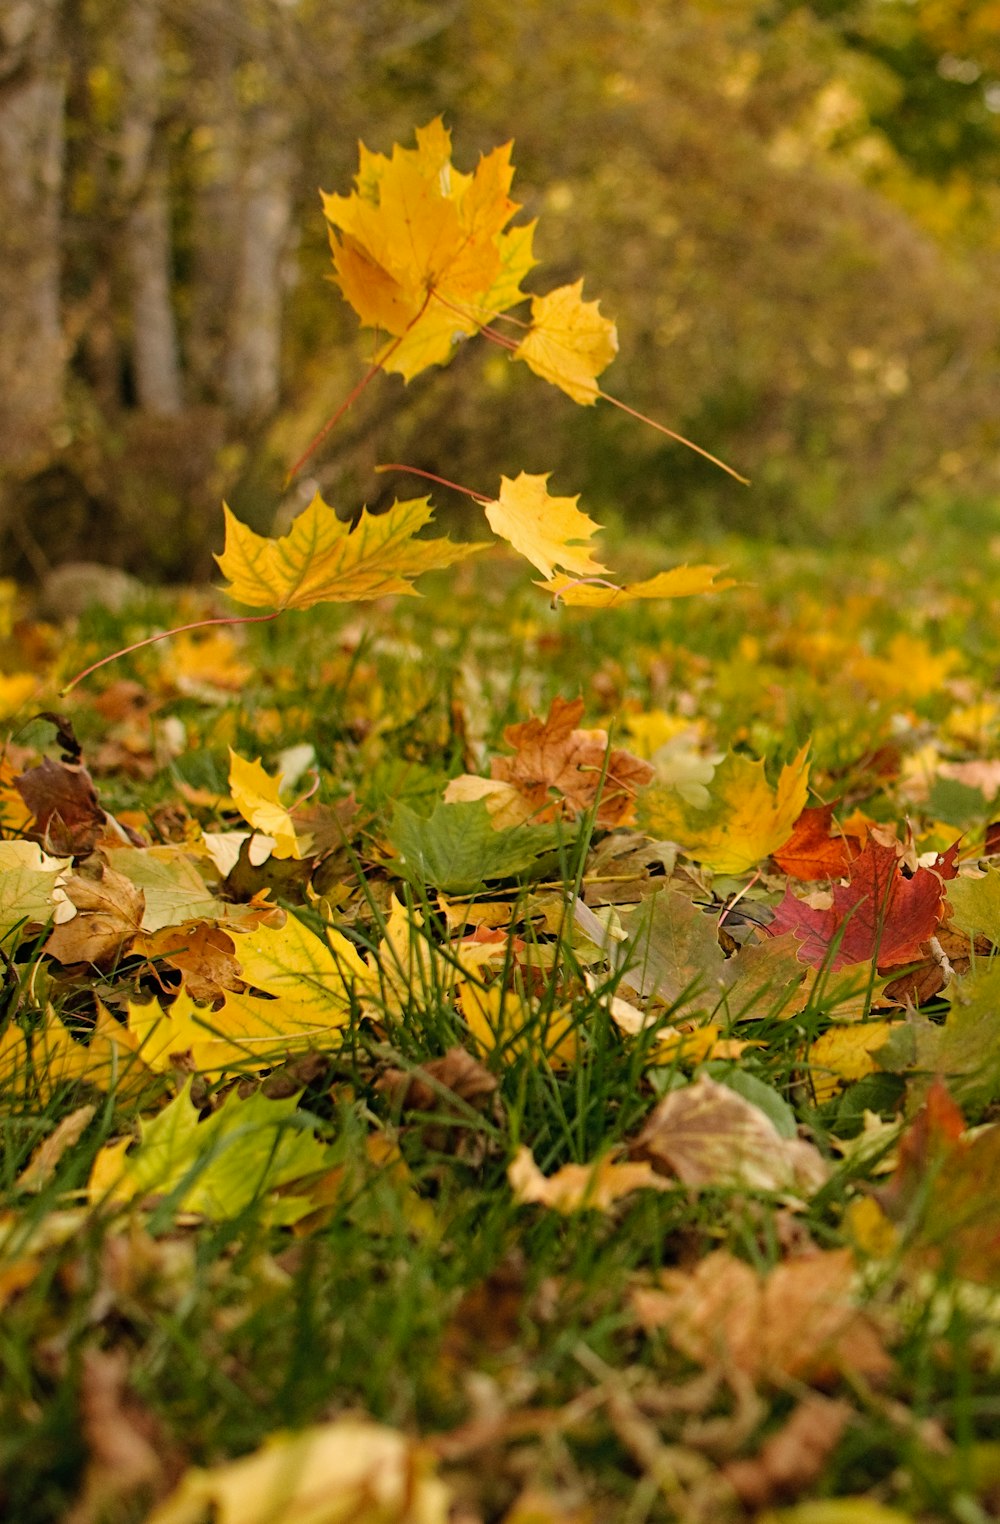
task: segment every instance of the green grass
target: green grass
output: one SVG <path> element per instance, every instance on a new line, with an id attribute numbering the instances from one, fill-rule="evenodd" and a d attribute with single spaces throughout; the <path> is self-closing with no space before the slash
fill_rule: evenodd
<path id="1" fill-rule="evenodd" d="M 101 1147 L 160 1111 L 178 1077 L 141 1096 L 6 1072 L 0 1094 L 0 1510 L 23 1524 L 66 1519 L 101 1460 L 92 1355 L 121 1355 L 127 1377 L 100 1422 L 138 1426 L 163 1459 L 159 1476 L 109 1490 L 74 1519 L 138 1524 L 187 1466 L 210 1466 L 253 1450 L 275 1431 L 361 1414 L 441 1445 L 442 1473 L 471 1519 L 503 1520 L 527 1482 L 551 1494 L 543 1519 L 649 1519 L 734 1520 L 816 1499 L 865 1498 L 859 1512 L 828 1517 L 877 1524 L 876 1504 L 914 1519 L 968 1523 L 995 1516 L 1000 1468 L 1000 1303 L 988 1288 L 918 1263 L 919 1206 L 884 1257 L 860 1255 L 858 1305 L 868 1308 L 890 1357 L 880 1380 L 846 1366 L 821 1384 L 849 1408 L 841 1439 L 810 1476 L 743 1510 L 725 1480 L 727 1464 L 756 1455 L 809 1391 L 808 1379 L 740 1381 L 722 1364 L 711 1381 L 662 1331 L 643 1333 L 630 1300 L 635 1288 L 723 1249 L 765 1274 L 809 1245 L 828 1251 L 853 1242 L 845 1210 L 885 1184 L 876 1155 L 838 1161 L 837 1144 L 859 1134 L 866 1112 L 902 1122 L 907 1075 L 880 1070 L 817 1105 L 806 1050 L 830 1025 L 836 980 L 820 978 L 809 1002 L 790 1021 L 767 986 L 736 1011 L 714 995 L 699 1011 L 751 1046 L 698 1072 L 751 1077 L 771 1114 L 789 1115 L 833 1166 L 827 1185 L 795 1204 L 774 1192 L 719 1187 L 638 1191 L 601 1213 L 516 1205 L 506 1171 L 520 1143 L 547 1175 L 634 1140 L 658 1098 L 690 1083 L 691 1064 L 650 1065 L 655 1029 L 628 1039 L 608 1017 L 607 997 L 635 995 L 599 962 L 592 991 L 582 977 L 589 954 L 550 907 L 585 885 L 605 835 L 588 816 L 569 823 L 542 880 L 491 885 L 477 898 L 511 904 L 511 924 L 542 970 L 526 973 L 509 948 L 496 977 L 521 995 L 521 1027 L 501 1031 L 493 1054 L 477 1049 L 451 988 L 447 962 L 392 964 L 383 944 L 395 895 L 423 922 L 413 946 L 442 947 L 447 893 L 400 877 L 386 834 L 397 800 L 428 816 L 448 779 L 503 751 L 503 727 L 545 711 L 553 695 L 585 698 L 587 725 L 609 725 L 621 745 L 628 716 L 662 709 L 700 725 L 702 750 L 744 749 L 775 768 L 813 737 L 813 780 L 821 795 L 913 827 L 923 851 L 940 824 L 865 759 L 890 742 L 906 757 L 932 741 L 949 758 L 995 757 L 1000 719 L 985 715 L 979 740 L 964 735 L 955 716 L 990 698 L 1000 653 L 991 599 L 1000 549 L 946 522 L 890 528 L 895 548 L 808 553 L 741 542 L 686 548 L 686 559 L 726 561 L 742 585 L 721 596 L 591 615 L 549 610 L 519 567 L 500 559 L 425 583 L 425 597 L 367 609 L 318 609 L 239 636 L 251 676 L 213 699 L 178 688 L 164 644 L 102 671 L 65 703 L 107 810 L 157 839 L 172 830 L 165 809 L 217 826 L 208 797 L 227 793 L 228 746 L 274 770 L 283 747 L 313 744 L 323 804 L 356 799 L 355 830 L 313 875 L 269 863 L 249 875 L 246 895 L 264 887 L 315 930 L 331 924 L 383 967 L 391 990 L 380 1012 L 359 999 L 311 1072 L 291 1067 L 285 1086 L 328 1153 L 331 1184 L 297 1227 L 275 1226 L 273 1194 L 225 1221 L 178 1211 L 176 1196 L 90 1206 L 85 1189 Z M 130 996 L 153 991 L 150 965 L 130 952 L 98 969 L 57 964 L 42 951 L 46 933 L 17 927 L 5 938 L 4 1031 L 37 1032 L 48 1007 L 89 1030 L 95 992 L 119 1021 Z M 59 649 L 59 676 L 175 617 L 165 595 L 122 620 L 91 612 Z M 387 1070 L 411 1073 L 462 1046 L 496 1079 L 494 1094 L 466 1099 L 439 1083 L 417 1112 L 386 1081 Z M 150 766 L 128 769 L 123 724 L 96 703 L 124 678 L 152 696 Z M 95 1114 L 36 1195 L 18 1181 L 41 1140 L 85 1102 Z M 745 889 L 730 922 L 738 944 L 769 914 L 784 885 L 702 880 L 696 903 Z M 894 636 L 955 652 L 952 673 L 920 682 L 911 645 L 893 668 Z M 194 1092 L 206 1112 L 236 1080 L 199 1077 Z M 29 666 L 23 627 L 7 639 L 7 670 Z M 615 563 L 653 570 L 650 547 L 633 540 Z M 9 726 L 16 747 L 52 740 L 20 717 Z M 168 721 L 185 726 L 184 750 L 155 753 Z M 577 1037 L 568 1063 L 551 1050 L 561 1018 Z M 659 1012 L 658 1027 L 691 1013 L 683 998 Z M 969 1121 L 990 1124 L 1000 1097 Z M 264 1087 L 285 1079 L 278 1060 Z M 57 707 L 51 687 L 36 707 Z"/>

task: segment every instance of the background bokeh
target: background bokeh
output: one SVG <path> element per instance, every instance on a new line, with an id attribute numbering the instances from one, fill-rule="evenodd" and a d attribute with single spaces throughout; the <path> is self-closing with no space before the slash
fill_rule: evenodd
<path id="1" fill-rule="evenodd" d="M 670 536 L 732 529 L 812 541 L 870 531 L 920 503 L 978 516 L 1000 497 L 1000 5 L 994 0 L 821 0 L 802 5 L 776 0 L 365 0 L 0 0 L 0 541 L 4 572 L 35 578 L 66 559 L 103 559 L 152 580 L 206 576 L 221 539 L 221 497 L 258 529 L 285 521 L 316 486 L 345 515 L 419 491 L 413 482 L 372 474 L 376 462 L 399 459 L 491 492 L 502 472 L 553 471 L 553 491 L 576 493 L 597 519 Z M 512 137 L 522 216 L 539 216 L 537 290 L 580 277 L 619 327 L 621 355 L 601 380 L 607 390 L 691 437 L 753 478 L 750 489 L 607 406 L 580 409 L 480 339 L 461 348 L 450 365 L 411 383 L 379 377 L 286 491 L 285 472 L 362 373 L 372 345 L 333 287 L 318 189 L 348 190 L 360 139 L 382 152 L 440 112 L 452 130 L 458 166 Z M 444 511 L 461 534 L 466 508 Z"/>

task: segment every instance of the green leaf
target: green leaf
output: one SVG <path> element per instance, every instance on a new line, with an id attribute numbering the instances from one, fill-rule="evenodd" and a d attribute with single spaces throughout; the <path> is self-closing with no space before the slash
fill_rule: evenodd
<path id="1" fill-rule="evenodd" d="M 123 1158 L 119 1176 L 107 1182 L 112 1200 L 123 1201 L 152 1195 L 169 1197 L 174 1212 L 194 1212 L 219 1221 L 236 1218 L 270 1192 L 326 1170 L 330 1151 L 313 1137 L 316 1119 L 296 1110 L 297 1097 L 271 1101 L 258 1091 L 245 1100 L 232 1090 L 219 1110 L 200 1122 L 187 1087 L 154 1118 L 141 1121 L 140 1148 Z M 286 1195 L 268 1204 L 267 1215 L 275 1223 L 290 1224 L 315 1208 L 307 1196 Z M 100 1156 L 95 1170 L 102 1179 Z"/>
<path id="2" fill-rule="evenodd" d="M 558 846 L 559 834 L 555 825 L 522 826 L 501 830 L 494 829 L 485 801 L 479 800 L 438 805 L 429 819 L 422 818 L 404 804 L 397 804 L 388 834 L 402 875 L 413 882 L 428 884 L 456 894 L 469 894 L 481 889 L 486 881 L 511 878 L 520 874 L 537 873 L 542 867 L 540 859 Z"/>
<path id="3" fill-rule="evenodd" d="M 984 877 L 958 877 L 947 883 L 946 890 L 947 898 L 952 908 L 953 924 L 972 938 L 981 934 L 996 945 L 1000 945 L 1000 869 L 988 867 Z"/>
<path id="4" fill-rule="evenodd" d="M 643 996 L 655 996 L 671 1004 L 684 999 L 684 1005 L 712 1006 L 721 992 L 725 958 L 720 946 L 713 917 L 702 912 L 685 895 L 674 890 L 664 890 L 653 895 L 634 911 L 621 913 L 622 924 L 629 937 L 618 952 L 618 960 L 624 968 L 623 981 Z"/>
<path id="5" fill-rule="evenodd" d="M 1000 1098 L 1000 964 L 979 965 L 967 978 L 951 981 L 947 992 L 951 1007 L 943 1026 L 920 1023 L 915 1026 L 917 1070 L 922 1071 L 909 1085 L 910 1105 L 921 1104 L 935 1074 L 943 1078 L 952 1096 L 964 1109 L 975 1111 Z"/>

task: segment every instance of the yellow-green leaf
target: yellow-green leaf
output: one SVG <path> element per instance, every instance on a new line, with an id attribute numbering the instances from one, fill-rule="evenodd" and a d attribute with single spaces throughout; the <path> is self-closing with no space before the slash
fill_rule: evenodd
<path id="1" fill-rule="evenodd" d="M 318 494 L 294 522 L 289 532 L 280 538 L 263 537 L 239 521 L 224 504 L 226 535 L 224 553 L 216 558 L 223 574 L 229 579 L 228 593 L 238 602 L 253 607 L 279 610 L 310 607 L 318 603 L 369 600 L 389 594 L 415 594 L 412 578 L 424 572 L 445 567 L 484 547 L 479 544 L 453 544 L 449 539 L 417 540 L 415 536 L 433 517 L 428 498 L 396 502 L 388 512 L 376 516 L 363 509 L 356 526 L 343 522 Z"/>
<path id="2" fill-rule="evenodd" d="M 729 752 L 713 775 L 707 807 L 699 808 L 673 788 L 653 786 L 640 796 L 639 810 L 642 827 L 655 838 L 674 840 L 686 855 L 722 874 L 740 874 L 758 865 L 787 841 L 808 797 L 808 744 L 783 768 L 776 789 L 772 789 L 764 775 L 764 762 Z"/>

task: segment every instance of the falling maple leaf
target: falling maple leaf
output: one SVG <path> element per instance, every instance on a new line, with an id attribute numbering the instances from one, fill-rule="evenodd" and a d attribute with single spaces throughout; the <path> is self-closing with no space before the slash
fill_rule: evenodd
<path id="1" fill-rule="evenodd" d="M 552 578 L 557 565 L 582 577 L 605 574 L 608 569 L 593 558 L 588 543 L 600 526 L 577 508 L 578 497 L 551 497 L 547 489 L 548 475 L 530 475 L 522 471 L 514 481 L 502 477 L 499 498 L 484 505 L 485 516 L 494 532 L 506 539 L 547 578 Z"/>
<path id="2" fill-rule="evenodd" d="M 493 778 L 513 785 L 532 807 L 532 819 L 544 821 L 563 815 L 570 817 L 596 807 L 596 824 L 605 827 L 617 827 L 633 820 L 636 792 L 655 775 L 651 765 L 621 748 L 610 749 L 607 733 L 601 729 L 584 730 L 576 728 L 583 714 L 583 700 L 568 701 L 556 696 L 544 721 L 537 717 L 505 728 L 504 741 L 516 751 L 514 757 L 494 759 L 491 768 Z"/>
<path id="3" fill-rule="evenodd" d="M 788 841 L 808 796 L 808 744 L 782 769 L 776 788 L 772 790 L 765 777 L 763 763 L 729 751 L 714 773 L 710 787 L 708 804 L 703 809 L 673 789 L 655 785 L 643 793 L 640 806 L 640 823 L 649 835 L 676 841 L 686 855 L 721 874 L 739 874 L 759 864 Z"/>
<path id="4" fill-rule="evenodd" d="M 223 553 L 215 558 L 230 584 L 226 590 L 236 601 L 249 606 L 277 610 L 312 608 L 316 603 L 371 600 L 390 594 L 416 594 L 412 579 L 423 572 L 448 566 L 483 548 L 480 544 L 454 544 L 446 537 L 430 540 L 415 539 L 417 532 L 433 518 L 428 498 L 397 502 L 384 514 L 374 515 L 363 509 L 356 525 L 345 524 L 317 493 L 286 534 L 276 539 L 261 536 L 237 520 L 225 504 L 226 541 Z"/>
<path id="5" fill-rule="evenodd" d="M 452 167 L 450 134 L 439 117 L 416 132 L 417 148 L 394 146 L 391 158 L 360 147 L 360 167 L 350 196 L 323 194 L 338 285 L 363 324 L 396 337 L 382 349 L 377 363 L 409 380 L 429 365 L 446 363 L 459 337 L 475 334 L 499 313 L 524 299 L 519 283 L 535 263 L 531 250 L 533 225 L 504 231 L 519 207 L 508 195 L 513 175 L 510 143 L 483 157 L 471 176 Z"/>
<path id="6" fill-rule="evenodd" d="M 582 581 L 561 574 L 537 584 L 551 594 L 554 602 L 561 602 L 570 606 L 604 609 L 635 601 L 676 598 L 721 591 L 735 585 L 733 579 L 721 577 L 724 568 L 706 564 L 678 566 L 636 583 L 619 586 L 607 583 Z"/>
<path id="7" fill-rule="evenodd" d="M 942 917 L 945 889 L 941 873 L 920 867 L 910 879 L 903 875 L 899 849 L 870 835 L 863 852 L 849 864 L 847 883 L 835 886 L 832 906 L 818 910 L 796 898 L 788 888 L 767 931 L 775 936 L 791 930 L 802 938 L 798 958 L 818 968 L 826 964 L 834 971 L 852 963 L 876 961 L 878 968 L 891 967 L 920 959 L 920 944 L 934 932 Z"/>
<path id="8" fill-rule="evenodd" d="M 514 359 L 523 360 L 539 376 L 557 386 L 579 404 L 595 404 L 600 394 L 595 378 L 611 363 L 618 351 L 617 331 L 614 322 L 599 315 L 599 302 L 584 302 L 582 297 L 583 278 L 573 284 L 560 287 L 544 295 L 532 297 L 531 328 L 512 355 Z"/>

